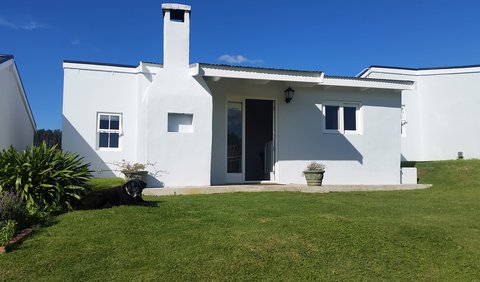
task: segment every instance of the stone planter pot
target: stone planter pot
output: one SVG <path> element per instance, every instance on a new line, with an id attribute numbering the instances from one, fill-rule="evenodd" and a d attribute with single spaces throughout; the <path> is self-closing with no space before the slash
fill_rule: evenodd
<path id="1" fill-rule="evenodd" d="M 125 175 L 127 181 L 130 180 L 136 179 L 141 180 L 145 182 L 146 182 L 147 174 L 148 176 L 148 171 L 138 171 L 136 172 L 126 172 L 122 173 Z"/>
<path id="2" fill-rule="evenodd" d="M 321 186 L 325 171 L 305 171 L 303 172 L 308 186 Z"/>

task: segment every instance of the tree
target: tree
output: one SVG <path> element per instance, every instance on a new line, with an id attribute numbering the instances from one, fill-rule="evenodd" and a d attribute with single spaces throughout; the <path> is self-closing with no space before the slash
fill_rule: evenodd
<path id="1" fill-rule="evenodd" d="M 50 148 L 54 146 L 54 145 L 58 145 L 56 147 L 61 149 L 61 145 L 62 131 L 59 129 L 51 130 L 40 129 L 36 131 L 34 138 L 34 145 L 37 146 L 43 142 L 45 142 L 48 148 Z"/>

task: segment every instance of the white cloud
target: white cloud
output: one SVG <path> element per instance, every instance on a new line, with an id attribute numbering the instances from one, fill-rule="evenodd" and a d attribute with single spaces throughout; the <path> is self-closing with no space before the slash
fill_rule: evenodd
<path id="1" fill-rule="evenodd" d="M 46 26 L 33 20 L 28 23 L 20 26 L 20 29 L 29 30 L 29 31 L 45 27 Z"/>
<path id="2" fill-rule="evenodd" d="M 34 20 L 30 20 L 29 22 L 19 24 L 17 23 L 12 22 L 2 17 L 0 17 L 0 26 L 1 26 L 18 30 L 23 30 L 32 31 L 37 29 L 46 27 L 45 25 L 38 22 Z"/>
<path id="3" fill-rule="evenodd" d="M 2 17 L 0 17 L 0 26 L 9 27 L 9 28 L 18 29 L 18 28 L 19 27 L 14 24 L 8 21 Z"/>
<path id="4" fill-rule="evenodd" d="M 242 55 L 230 55 L 226 54 L 221 56 L 216 60 L 232 64 L 240 64 L 244 63 L 251 64 L 262 64 L 263 62 L 263 60 L 255 59 L 250 59 Z"/>

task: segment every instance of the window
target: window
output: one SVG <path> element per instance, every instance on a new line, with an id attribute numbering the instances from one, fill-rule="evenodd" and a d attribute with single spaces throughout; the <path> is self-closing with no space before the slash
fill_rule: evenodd
<path id="1" fill-rule="evenodd" d="M 227 119 L 227 173 L 242 173 L 242 149 L 243 145 L 242 134 L 243 126 L 242 115 L 242 103 L 238 102 L 228 102 Z"/>
<path id="2" fill-rule="evenodd" d="M 325 129 L 330 130 L 338 130 L 339 128 L 338 114 L 340 106 L 325 106 Z"/>
<path id="3" fill-rule="evenodd" d="M 325 117 L 325 122 L 324 126 L 325 132 L 329 133 L 360 134 L 359 126 L 360 108 L 360 104 L 353 104 L 338 102 L 331 102 L 324 105 L 323 110 Z"/>
<path id="4" fill-rule="evenodd" d="M 168 132 L 172 132 L 189 133 L 193 132 L 193 114 L 173 113 L 168 113 Z"/>
<path id="5" fill-rule="evenodd" d="M 98 148 L 119 148 L 119 139 L 121 131 L 121 114 L 109 114 L 99 113 L 98 116 L 98 125 L 97 129 L 98 135 Z"/>
<path id="6" fill-rule="evenodd" d="M 356 107 L 345 107 L 347 106 L 343 107 L 344 121 L 344 129 L 347 130 L 351 130 L 356 131 Z"/>

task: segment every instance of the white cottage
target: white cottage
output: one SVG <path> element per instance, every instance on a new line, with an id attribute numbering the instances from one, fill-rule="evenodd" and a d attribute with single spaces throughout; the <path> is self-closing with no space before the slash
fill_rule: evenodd
<path id="1" fill-rule="evenodd" d="M 13 55 L 0 55 L 0 151 L 12 145 L 19 150 L 23 150 L 28 146 L 32 146 L 36 127 L 35 121 L 30 108 L 18 70 Z"/>
<path id="2" fill-rule="evenodd" d="M 414 89 L 412 81 L 327 76 L 323 72 L 246 67 L 189 62 L 190 6 L 177 4 L 163 4 L 164 28 L 164 64 L 142 62 L 137 66 L 117 65 L 70 61 L 64 61 L 63 149 L 76 152 L 86 157 L 101 178 L 119 174 L 111 163 L 123 159 L 133 162 L 152 162 L 159 172 L 147 182 L 150 187 L 202 186 L 215 184 L 265 182 L 304 184 L 302 171 L 311 160 L 320 161 L 327 166 L 324 184 L 400 184 L 400 124 L 402 91 Z M 293 99 L 286 99 L 286 90 L 294 90 Z"/>

